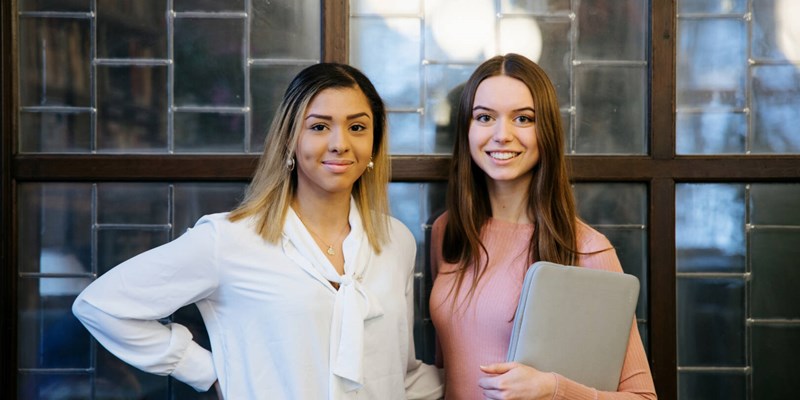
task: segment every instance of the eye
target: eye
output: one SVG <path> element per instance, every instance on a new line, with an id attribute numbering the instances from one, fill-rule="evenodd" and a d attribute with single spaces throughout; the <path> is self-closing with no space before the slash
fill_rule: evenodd
<path id="1" fill-rule="evenodd" d="M 368 127 L 362 124 L 355 124 L 350 127 L 351 131 L 356 132 L 362 132 L 366 130 L 367 128 Z"/>
<path id="2" fill-rule="evenodd" d="M 535 116 L 519 115 L 521 116 L 516 117 L 516 121 L 520 124 L 526 124 L 535 123 Z"/>
<path id="3" fill-rule="evenodd" d="M 310 127 L 310 130 L 315 131 L 322 131 L 326 129 L 326 126 L 323 124 L 315 124 Z"/>
<path id="4" fill-rule="evenodd" d="M 474 119 L 479 122 L 482 123 L 486 123 L 490 122 L 492 118 L 490 115 L 486 114 L 479 114 L 475 116 L 474 115 Z"/>

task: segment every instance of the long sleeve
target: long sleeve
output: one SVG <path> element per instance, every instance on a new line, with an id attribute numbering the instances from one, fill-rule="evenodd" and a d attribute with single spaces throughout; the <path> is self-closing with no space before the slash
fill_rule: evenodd
<path id="1" fill-rule="evenodd" d="M 157 319 L 165 318 L 181 307 L 195 302 L 211 294 L 217 286 L 215 231 L 212 223 L 205 223 L 201 220 L 196 227 L 174 241 L 139 255 L 115 267 L 97 279 L 80 294 L 73 304 L 73 312 L 95 338 L 110 352 L 129 364 L 148 372 L 161 375 L 171 375 L 200 391 L 206 391 L 217 378 L 211 354 L 192 340 L 192 335 L 186 327 L 174 323 L 163 325 Z"/>
<path id="2" fill-rule="evenodd" d="M 410 400 L 417 399 L 441 399 L 444 393 L 443 382 L 443 378 L 435 366 L 424 363 L 416 358 L 414 341 L 411 329 L 408 335 L 408 355 L 405 382 L 406 394 L 406 398 Z M 408 232 L 408 239 L 411 243 L 410 254 L 409 258 L 410 262 L 406 281 L 405 291 L 408 326 L 413 328 L 414 320 L 414 261 L 416 258 L 416 247 L 413 236 Z M 393 240 L 398 240 L 398 238 L 393 238 Z"/>
<path id="3" fill-rule="evenodd" d="M 577 400 L 610 399 L 657 399 L 648 362 L 635 320 L 631 328 L 626 354 L 620 376 L 620 381 L 617 392 L 601 392 L 568 379 L 558 374 L 557 390 L 554 399 L 573 399 Z M 598 253 L 582 255 L 577 264 L 587 268 L 622 272 L 622 268 L 615 251 L 604 236 L 585 225 L 581 224 L 579 228 L 585 231 L 584 239 L 579 247 L 582 252 L 588 253 L 599 251 Z"/>

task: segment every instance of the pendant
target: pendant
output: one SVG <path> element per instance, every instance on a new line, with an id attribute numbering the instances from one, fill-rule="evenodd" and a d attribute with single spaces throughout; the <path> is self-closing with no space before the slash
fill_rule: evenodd
<path id="1" fill-rule="evenodd" d="M 329 246 L 326 252 L 327 252 L 328 255 L 333 256 L 335 255 L 335 252 L 332 246 L 329 245 Z"/>

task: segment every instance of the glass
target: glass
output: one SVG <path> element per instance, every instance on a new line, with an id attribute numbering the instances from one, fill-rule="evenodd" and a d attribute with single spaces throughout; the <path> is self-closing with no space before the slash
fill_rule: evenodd
<path id="1" fill-rule="evenodd" d="M 139 225 L 144 224 L 165 225 L 169 224 L 169 185 L 161 183 L 98 183 L 97 188 L 97 224 L 132 224 Z"/>
<path id="2" fill-rule="evenodd" d="M 170 233 L 169 228 L 101 228 L 97 230 L 97 274 L 101 275 L 117 265 L 141 253 L 166 243 L 170 240 Z"/>
<path id="3" fill-rule="evenodd" d="M 513 52 L 524 55 L 538 63 L 547 74 L 555 87 L 559 101 L 560 107 L 569 107 L 571 99 L 570 90 L 570 82 L 571 36 L 570 32 L 571 24 L 569 18 L 530 18 L 508 17 L 500 20 L 500 53 Z"/>
<path id="4" fill-rule="evenodd" d="M 680 372 L 678 380 L 679 382 L 679 399 L 715 399 L 746 400 L 747 375 L 743 374 L 719 372 Z"/>
<path id="5" fill-rule="evenodd" d="M 256 1 L 252 3 L 252 13 L 250 37 L 250 57 L 255 59 L 282 58 L 308 60 L 319 60 L 321 55 L 321 6 L 319 1 L 307 0 L 295 1 Z"/>
<path id="6" fill-rule="evenodd" d="M 174 20 L 174 89 L 176 106 L 236 106 L 241 107 L 245 105 L 244 82 L 245 63 L 243 54 L 244 26 L 244 19 L 198 18 L 179 18 Z"/>
<path id="7" fill-rule="evenodd" d="M 716 109 L 743 108 L 745 104 L 745 83 L 747 68 L 747 26 L 742 19 L 693 19 L 691 20 L 678 20 L 676 101 L 678 107 L 701 107 L 705 109 Z"/>
<path id="8" fill-rule="evenodd" d="M 800 325 L 777 324 L 776 325 L 760 326 L 752 326 L 752 390 L 754 399 L 788 399 L 796 396 L 796 387 L 793 377 L 800 375 L 800 370 L 797 361 L 800 356 L 800 348 L 797 344 L 800 337 Z"/>
<path id="9" fill-rule="evenodd" d="M 439 62 L 462 62 L 478 64 L 496 53 L 495 47 L 496 39 L 494 2 L 490 0 L 432 0 L 425 1 L 424 52 L 424 59 Z"/>
<path id="10" fill-rule="evenodd" d="M 19 0 L 18 3 L 19 11 L 49 11 L 72 12 L 91 12 L 91 0 L 74 0 L 70 1 L 58 0 Z"/>
<path id="11" fill-rule="evenodd" d="M 174 185 L 174 218 L 173 227 L 174 237 L 178 237 L 191 227 L 204 215 L 229 211 L 236 207 L 243 198 L 246 185 L 242 183 L 179 183 Z"/>
<path id="12" fill-rule="evenodd" d="M 647 269 L 648 271 L 647 232 L 642 228 L 629 228 L 604 225 L 595 227 L 600 232 L 605 235 L 613 247 L 617 255 L 624 273 L 636 276 L 640 283 L 640 287 L 636 312 L 637 317 L 645 320 L 648 316 L 648 280 Z"/>
<path id="13" fill-rule="evenodd" d="M 351 14 L 359 15 L 360 14 L 376 14 L 384 16 L 400 14 L 419 14 L 421 11 L 419 0 L 405 1 L 392 1 L 370 0 L 350 0 L 350 8 Z"/>
<path id="14" fill-rule="evenodd" d="M 415 269 L 417 273 L 414 284 L 415 297 L 414 302 L 415 311 L 414 336 L 417 357 L 429 363 L 434 363 L 436 344 L 434 328 L 431 322 L 428 306 L 428 301 L 432 284 L 432 279 L 428 262 L 430 251 L 429 243 L 430 225 L 444 208 L 444 194 L 446 190 L 446 183 L 403 183 L 395 182 L 389 184 L 389 195 L 392 214 L 410 229 L 417 242 L 417 261 Z"/>
<path id="15" fill-rule="evenodd" d="M 503 12 L 522 12 L 520 11 L 537 13 L 554 12 L 566 12 L 570 11 L 570 0 L 511 0 L 507 2 L 501 2 L 501 8 Z"/>
<path id="16" fill-rule="evenodd" d="M 129 0 L 96 0 L 97 48 L 97 58 L 124 58 L 163 59 L 167 57 L 167 0 L 153 0 L 149 1 Z"/>
<path id="17" fill-rule="evenodd" d="M 677 3 L 678 12 L 681 14 L 690 13 L 713 13 L 717 14 L 736 13 L 745 13 L 747 10 L 747 0 L 679 0 Z"/>
<path id="18" fill-rule="evenodd" d="M 91 121 L 92 115 L 86 112 L 76 113 L 42 112 L 26 112 L 22 111 L 19 115 L 20 131 L 20 152 L 25 153 L 88 153 L 91 148 Z"/>
<path id="19" fill-rule="evenodd" d="M 72 304 L 79 293 L 90 283 L 91 279 L 87 278 L 20 278 L 18 294 L 18 344 L 17 348 L 18 364 L 20 368 L 88 368 L 90 364 L 89 355 L 90 340 L 88 333 L 74 316 L 71 311 Z"/>
<path id="20" fill-rule="evenodd" d="M 60 106 L 87 107 L 91 105 L 90 76 L 90 39 L 91 25 L 89 19 L 49 18 L 20 18 L 19 59 L 19 93 L 21 106 Z"/>
<path id="21" fill-rule="evenodd" d="M 419 133 L 421 128 L 421 115 L 416 112 L 407 112 L 403 113 L 393 112 L 389 112 L 387 116 L 389 131 L 390 154 L 415 154 L 422 153 L 424 149 Z"/>
<path id="22" fill-rule="evenodd" d="M 645 54 L 648 43 L 648 1 L 642 0 L 613 1 L 597 0 L 581 0 L 576 11 L 578 31 L 576 47 L 576 58 L 580 60 L 627 60 L 640 61 L 645 60 Z"/>
<path id="23" fill-rule="evenodd" d="M 239 153 L 244 152 L 245 114 L 231 114 L 208 112 L 174 112 L 174 152 L 179 153 Z"/>
<path id="24" fill-rule="evenodd" d="M 114 397 L 104 397 L 109 394 L 102 387 L 93 388 L 91 379 L 89 374 L 61 373 L 28 373 L 22 372 L 18 374 L 18 399 L 90 399 L 93 391 L 98 399 L 112 398 Z"/>
<path id="25" fill-rule="evenodd" d="M 426 152 L 430 152 L 452 154 L 454 140 L 454 126 L 459 100 L 464 84 L 474 70 L 477 65 L 451 65 L 431 64 L 425 66 L 425 109 L 423 134 Z"/>
<path id="26" fill-rule="evenodd" d="M 178 1 L 174 1 L 173 7 L 176 12 L 189 11 L 220 12 L 229 12 L 234 11 L 241 12 L 245 12 L 245 0 L 227 0 L 223 1 L 215 0 L 180 0 Z"/>
<path id="27" fill-rule="evenodd" d="M 676 191 L 676 260 L 678 272 L 745 272 L 745 214 L 744 185 L 738 184 L 676 184 Z"/>
<path id="28" fill-rule="evenodd" d="M 686 113 L 678 112 L 676 116 L 676 153 L 681 154 L 744 154 L 748 126 L 746 114 L 742 113 L 711 112 L 705 113 Z"/>
<path id="29" fill-rule="evenodd" d="M 750 312 L 752 318 L 762 319 L 769 318 L 796 319 L 800 318 L 800 293 L 797 289 L 797 282 L 800 282 L 800 269 L 796 263 L 800 258 L 800 226 L 793 229 L 781 229 L 755 228 L 750 233 L 751 289 L 752 298 Z"/>
<path id="30" fill-rule="evenodd" d="M 250 88 L 252 95 L 251 124 L 252 130 L 250 148 L 250 152 L 261 152 L 264 147 L 264 142 L 270 125 L 286 89 L 294 76 L 309 65 L 297 64 L 298 65 L 252 66 L 251 70 L 251 83 Z"/>
<path id="31" fill-rule="evenodd" d="M 416 18 L 350 18 L 350 62 L 367 75 L 375 86 L 388 108 L 410 108 L 415 109 L 420 107 L 421 65 L 419 58 L 420 52 L 420 20 Z"/>
<path id="32" fill-rule="evenodd" d="M 677 282 L 677 304 L 678 366 L 717 366 L 746 367 L 745 346 L 745 279 L 713 279 L 679 278 Z"/>
<path id="33" fill-rule="evenodd" d="M 752 29 L 753 38 L 752 47 L 753 58 L 760 60 L 781 61 L 787 60 L 800 61 L 800 47 L 798 43 L 800 36 L 796 22 L 800 15 L 800 8 L 795 0 L 770 0 L 758 2 L 752 9 L 753 22 Z"/>
<path id="34" fill-rule="evenodd" d="M 90 273 L 92 264 L 91 241 L 92 213 L 92 185 L 80 183 L 20 183 L 17 190 L 17 217 L 20 222 L 17 226 L 19 271 L 29 273 Z"/>
<path id="35" fill-rule="evenodd" d="M 753 112 L 753 137 L 752 152 L 757 153 L 800 153 L 800 137 L 797 133 L 797 128 L 800 124 L 800 114 L 796 111 L 800 109 L 800 72 L 797 67 L 792 65 L 784 66 L 765 65 L 753 67 L 753 94 L 752 104 Z"/>
<path id="36" fill-rule="evenodd" d="M 97 66 L 97 142 L 98 152 L 126 152 L 130 153 L 141 152 L 147 153 L 167 151 L 167 66 Z"/>
<path id="37" fill-rule="evenodd" d="M 95 386 L 99 388 L 104 387 L 115 395 L 102 398 L 127 399 L 167 399 L 168 377 L 149 374 L 125 363 L 110 353 L 101 346 L 96 345 L 96 365 Z"/>
<path id="38" fill-rule="evenodd" d="M 579 216 L 590 225 L 599 224 L 624 224 L 645 225 L 647 220 L 647 188 L 645 184 L 609 183 L 603 183 L 578 183 L 574 185 L 573 190 L 575 195 Z"/>
<path id="39" fill-rule="evenodd" d="M 800 199 L 800 184 L 796 183 L 792 184 L 750 184 L 749 211 L 749 223 L 757 225 L 769 225 L 796 226 L 800 227 L 800 209 L 798 206 Z"/>
<path id="40" fill-rule="evenodd" d="M 577 152 L 583 154 L 647 154 L 646 108 L 638 106 L 646 104 L 647 98 L 647 67 L 589 66 L 578 66 L 575 73 L 575 85 L 577 89 L 575 134 Z"/>

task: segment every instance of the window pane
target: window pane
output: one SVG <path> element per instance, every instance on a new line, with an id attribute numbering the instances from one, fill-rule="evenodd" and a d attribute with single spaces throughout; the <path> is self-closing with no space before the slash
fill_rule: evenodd
<path id="1" fill-rule="evenodd" d="M 547 12 L 570 11 L 570 0 L 510 0 L 508 3 L 508 9 L 532 12 Z M 501 4 L 504 8 L 504 12 L 509 12 L 505 7 L 505 2 Z"/>
<path id="2" fill-rule="evenodd" d="M 320 58 L 321 50 L 321 7 L 319 1 L 307 0 L 298 1 L 258 1 L 252 2 L 252 10 L 253 16 L 251 24 L 250 57 L 255 58 L 283 58 L 309 60 L 316 60 Z"/>
<path id="3" fill-rule="evenodd" d="M 245 0 L 227 0 L 223 1 L 215 0 L 180 0 L 174 2 L 173 6 L 175 11 L 181 12 L 182 11 L 237 11 L 241 12 L 246 10 L 244 5 Z"/>
<path id="4" fill-rule="evenodd" d="M 276 112 L 285 91 L 294 76 L 308 65 L 297 64 L 299 65 L 256 67 L 251 67 L 251 85 L 252 99 L 251 122 L 252 130 L 250 146 L 250 152 L 262 152 L 268 129 Z"/>
<path id="5" fill-rule="evenodd" d="M 716 13 L 720 14 L 729 13 L 742 13 L 746 12 L 746 0 L 678 0 L 677 5 L 679 13 Z"/>
<path id="6" fill-rule="evenodd" d="M 766 326 L 754 326 L 752 330 L 753 376 L 753 399 L 789 399 L 796 395 L 795 377 L 800 376 L 800 364 L 796 363 L 800 355 L 800 348 L 797 344 L 800 337 L 800 326 L 796 325 L 777 324 Z"/>
<path id="7" fill-rule="evenodd" d="M 57 0 L 18 0 L 18 6 L 20 11 L 55 11 L 78 12 L 89 12 L 91 1 L 89 0 L 75 0 L 71 1 Z"/>
<path id="8" fill-rule="evenodd" d="M 768 0 L 759 2 L 753 8 L 753 47 L 752 51 L 754 58 L 761 60 L 780 61 L 787 60 L 800 61 L 800 47 L 798 43 L 800 39 L 800 31 L 797 24 L 797 19 L 800 15 L 800 6 L 796 0 Z"/>
<path id="9" fill-rule="evenodd" d="M 677 184 L 676 189 L 676 230 L 677 272 L 745 272 L 745 221 L 744 186 L 729 184 Z"/>
<path id="10" fill-rule="evenodd" d="M 580 217 L 590 224 L 628 224 L 645 225 L 647 220 L 647 188 L 644 184 L 608 183 L 579 183 L 574 185 L 574 191 Z"/>
<path id="11" fill-rule="evenodd" d="M 623 67 L 583 66 L 576 70 L 575 84 L 577 89 L 576 108 L 576 149 L 579 154 L 647 154 L 646 131 L 646 109 L 638 105 L 646 105 L 647 93 L 647 70 L 643 67 Z"/>
<path id="12" fill-rule="evenodd" d="M 747 399 L 746 383 L 748 378 L 745 374 L 705 372 L 679 372 L 679 399 L 708 399 L 743 400 Z"/>
<path id="13" fill-rule="evenodd" d="M 647 1 L 641 0 L 609 1 L 601 0 L 582 0 L 577 10 L 578 36 L 576 50 L 578 60 L 644 60 L 647 40 L 648 25 L 646 16 L 648 11 Z"/>
<path id="14" fill-rule="evenodd" d="M 408 108 L 415 109 L 420 107 L 421 64 L 419 59 L 420 37 L 420 20 L 416 18 L 352 18 L 350 26 L 350 62 L 359 67 L 371 80 L 389 109 L 396 108 Z"/>
<path id="15" fill-rule="evenodd" d="M 97 187 L 97 224 L 134 224 L 139 225 L 146 224 L 167 226 L 169 222 L 169 185 L 160 183 L 99 183 Z"/>
<path id="16" fill-rule="evenodd" d="M 89 60 L 90 44 L 90 19 L 50 18 L 20 18 L 19 59 L 19 93 L 21 106 L 61 106 L 84 107 L 90 106 L 90 64 Z"/>
<path id="17" fill-rule="evenodd" d="M 174 185 L 174 220 L 173 227 L 174 237 L 180 236 L 190 227 L 194 226 L 196 221 L 204 215 L 229 211 L 236 207 L 243 198 L 246 185 L 242 183 L 180 183 Z"/>
<path id="18" fill-rule="evenodd" d="M 152 227 L 129 227 L 127 228 L 99 228 L 97 234 L 97 257 L 98 275 L 101 275 L 122 262 L 143 252 L 169 242 L 170 233 L 168 228 Z"/>
<path id="19" fill-rule="evenodd" d="M 91 148 L 91 120 L 92 116 L 88 113 L 27 112 L 21 112 L 19 116 L 20 130 L 20 152 L 25 153 L 82 153 L 89 152 Z"/>
<path id="20" fill-rule="evenodd" d="M 350 10 L 352 14 L 378 14 L 382 15 L 401 14 L 419 14 L 421 10 L 420 7 L 420 1 L 390 1 L 368 0 L 352 0 L 350 3 Z"/>
<path id="21" fill-rule="evenodd" d="M 762 153 L 800 153 L 800 136 L 797 132 L 797 128 L 800 124 L 800 96 L 800 72 L 796 66 L 776 66 L 766 65 L 753 68 L 753 117 L 754 123 L 753 142 L 753 152 Z"/>
<path id="22" fill-rule="evenodd" d="M 411 153 L 414 154 L 422 153 L 424 149 L 424 145 L 419 134 L 421 127 L 421 115 L 416 112 L 408 112 L 404 113 L 390 112 L 387 115 L 389 131 L 390 153 L 395 154 Z M 437 134 L 435 139 L 449 139 L 449 135 L 443 133 L 442 135 Z M 443 148 L 452 143 L 436 143 L 437 148 Z"/>
<path id="23" fill-rule="evenodd" d="M 493 0 L 433 0 L 425 2 L 425 12 L 424 59 L 439 62 L 465 62 L 477 64 L 496 53 L 495 44 L 495 9 Z"/>
<path id="24" fill-rule="evenodd" d="M 425 67 L 425 80 L 426 84 L 425 107 L 423 138 L 425 152 L 452 153 L 454 140 L 453 131 L 459 98 L 463 89 L 463 85 L 475 68 L 475 65 L 446 65 L 432 64 Z"/>
<path id="25" fill-rule="evenodd" d="M 20 373 L 18 380 L 18 399 L 91 399 L 92 387 L 91 379 L 89 374 L 79 374 L 71 373 L 67 374 L 59 373 L 50 373 L 46 374 L 38 373 Z M 96 391 L 97 398 L 104 398 L 106 392 L 98 387 Z"/>
<path id="26" fill-rule="evenodd" d="M 125 58 L 162 59 L 167 57 L 167 13 L 166 0 L 153 0 L 149 1 L 131 0 L 96 0 L 97 36 L 97 58 Z"/>
<path id="27" fill-rule="evenodd" d="M 676 118 L 676 150 L 678 154 L 743 154 L 745 150 L 745 145 L 747 133 L 747 116 L 743 113 L 709 112 L 701 113 L 688 113 L 678 112 Z"/>
<path id="28" fill-rule="evenodd" d="M 678 280 L 677 287 L 678 365 L 683 366 L 745 366 L 745 283 L 743 279 L 706 279 L 687 278 Z"/>
<path id="29" fill-rule="evenodd" d="M 244 106 L 244 58 L 243 51 L 244 19 L 177 18 L 174 25 L 175 104 L 179 106 Z"/>
<path id="30" fill-rule="evenodd" d="M 233 114 L 198 112 L 174 112 L 174 152 L 179 153 L 240 153 L 244 151 L 245 126 L 245 114 Z"/>
<path id="31" fill-rule="evenodd" d="M 741 108 L 745 107 L 745 79 L 747 68 L 747 41 L 745 21 L 738 19 L 700 19 L 682 20 L 678 20 L 677 67 L 677 82 L 676 94 L 678 107 L 700 107 L 704 109 Z"/>
<path id="32" fill-rule="evenodd" d="M 798 201 L 800 201 L 800 184 L 751 184 L 750 189 L 749 223 L 759 225 L 767 225 L 800 226 L 800 207 L 798 207 Z"/>
<path id="33" fill-rule="evenodd" d="M 167 152 L 167 68 L 162 66 L 110 66 L 96 67 L 98 75 L 97 144 L 98 150 L 105 152 Z"/>
<path id="34" fill-rule="evenodd" d="M 800 258 L 800 226 L 793 229 L 780 229 L 760 228 L 756 227 L 751 231 L 750 242 L 752 281 L 752 297 L 751 314 L 753 318 L 777 318 L 796 319 L 800 318 L 800 293 L 797 289 L 797 284 L 800 280 L 800 269 L 796 263 Z"/>

